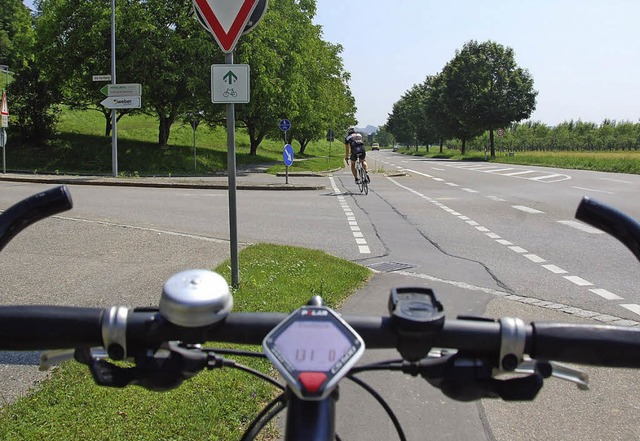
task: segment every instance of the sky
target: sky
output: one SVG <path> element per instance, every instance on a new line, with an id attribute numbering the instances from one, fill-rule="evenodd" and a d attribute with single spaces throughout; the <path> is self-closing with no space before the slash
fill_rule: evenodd
<path id="1" fill-rule="evenodd" d="M 464 44 L 471 39 L 480 42 L 491 40 L 514 49 L 516 64 L 530 72 L 538 92 L 536 109 L 529 119 L 553 125 L 572 119 L 600 123 L 605 119 L 639 122 L 640 115 L 640 0 L 326 0 L 317 0 L 317 12 L 314 22 L 323 27 L 323 39 L 344 46 L 342 54 L 345 70 L 351 74 L 350 87 L 356 101 L 358 126 L 385 124 L 395 102 L 414 85 L 423 82 L 427 76 L 437 74 Z M 24 0 L 25 5 L 31 7 L 31 0 Z"/>
<path id="2" fill-rule="evenodd" d="M 385 124 L 394 103 L 415 84 L 423 82 L 427 76 L 439 73 L 444 66 L 467 41 L 474 40 L 481 42 L 491 40 L 514 49 L 516 63 L 531 73 L 538 94 L 536 109 L 529 119 L 553 125 L 572 119 L 600 123 L 605 119 L 639 122 L 640 115 L 640 1 L 633 0 L 317 0 L 317 14 L 314 22 L 324 28 L 323 40 L 342 45 L 345 70 L 351 73 L 350 88 L 356 100 L 358 127 Z"/>

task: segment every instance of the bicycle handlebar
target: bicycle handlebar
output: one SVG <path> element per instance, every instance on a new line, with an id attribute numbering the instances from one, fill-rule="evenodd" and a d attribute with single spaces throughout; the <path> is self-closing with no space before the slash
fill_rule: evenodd
<path id="1" fill-rule="evenodd" d="M 631 250 L 638 260 L 640 260 L 640 224 L 632 218 L 624 213 L 614 208 L 605 205 L 588 197 L 584 197 L 581 201 L 576 212 L 575 217 L 615 237 Z"/>
<path id="2" fill-rule="evenodd" d="M 30 225 L 37 221 L 72 208 L 73 204 L 68 188 L 65 186 L 61 186 L 36 194 L 18 203 L 13 205 L 4 212 L 0 218 L 0 250 L 2 250 L 11 239 L 21 231 Z"/>
<path id="3" fill-rule="evenodd" d="M 391 292 L 389 316 L 369 316 L 347 315 L 342 316 L 362 338 L 368 349 L 396 348 L 403 358 L 352 368 L 349 376 L 364 370 L 386 369 L 421 376 L 448 396 L 461 401 L 498 397 L 507 400 L 532 400 L 542 386 L 542 380 L 560 369 L 558 376 L 575 382 L 582 388 L 586 387 L 586 377 L 568 367 L 553 365 L 554 361 L 611 367 L 640 368 L 640 328 L 600 325 L 525 322 L 511 318 L 495 320 L 479 318 L 445 319 L 442 307 L 431 291 L 420 288 L 397 288 Z M 121 387 L 136 384 L 151 390 L 169 390 L 202 370 L 238 365 L 217 355 L 222 350 L 201 348 L 200 343 L 211 342 L 260 345 L 268 333 L 286 317 L 286 313 L 229 313 L 233 303 L 228 286 L 221 286 L 201 270 L 195 270 L 195 274 L 168 281 L 158 308 L 96 308 L 40 305 L 0 306 L 0 351 L 71 349 L 77 361 L 88 365 L 96 383 L 103 386 Z M 71 208 L 72 202 L 67 188 L 63 186 L 33 196 L 7 209 L 0 217 L 0 250 L 20 231 L 35 221 Z M 287 432 L 291 439 L 326 439 L 333 430 L 335 397 L 324 398 L 320 407 L 287 393 L 290 415 Z M 640 224 L 621 212 L 585 198 L 580 205 L 576 217 L 611 234 L 621 240 L 640 260 Z M 112 360 L 133 359 L 135 368 L 124 368 L 108 362 L 92 348 L 104 348 Z M 258 416 L 246 433 L 251 434 L 277 413 L 269 412 Z M 531 375 L 501 380 L 493 377 L 495 372 L 517 370 Z M 50 354 L 42 359 L 45 366 L 67 354 Z M 181 297 L 185 289 L 190 292 L 196 285 L 203 295 Z M 441 347 L 440 355 L 433 355 L 428 351 Z M 192 320 L 191 311 L 199 320 Z"/>
<path id="4" fill-rule="evenodd" d="M 282 313 L 230 313 L 225 320 L 212 325 L 196 328 L 183 327 L 170 323 L 154 310 L 128 310 L 124 320 L 114 321 L 109 319 L 118 308 L 103 309 L 93 308 L 30 305 L 26 306 L 0 306 L 0 350 L 28 350 L 67 349 L 83 347 L 105 347 L 108 351 L 114 342 L 113 333 L 122 332 L 125 337 L 122 343 L 127 354 L 156 348 L 167 341 L 179 341 L 191 344 L 197 344 L 209 341 L 259 345 L 270 330 L 287 316 Z M 603 366 L 640 368 L 640 329 L 620 326 L 547 323 L 533 323 L 524 326 L 524 353 L 535 359 Z M 432 347 L 455 349 L 470 356 L 495 358 L 497 367 L 500 352 L 505 339 L 504 328 L 499 321 L 464 319 L 447 319 L 440 331 L 432 336 Z M 368 349 L 398 348 L 398 328 L 391 317 L 344 315 L 344 319 L 361 335 Z"/>

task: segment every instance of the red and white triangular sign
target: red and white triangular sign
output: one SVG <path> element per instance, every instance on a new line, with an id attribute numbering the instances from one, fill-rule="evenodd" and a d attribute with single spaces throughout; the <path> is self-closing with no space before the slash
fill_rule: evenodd
<path id="1" fill-rule="evenodd" d="M 193 0 L 195 8 L 205 22 L 209 31 L 213 34 L 221 49 L 224 53 L 228 53 L 232 52 L 250 17 L 254 9 L 258 3 L 258 0 Z"/>
<path id="2" fill-rule="evenodd" d="M 6 94 L 3 90 L 2 94 L 2 98 L 0 110 L 0 115 L 4 115 L 5 116 L 9 115 L 7 101 Z"/>

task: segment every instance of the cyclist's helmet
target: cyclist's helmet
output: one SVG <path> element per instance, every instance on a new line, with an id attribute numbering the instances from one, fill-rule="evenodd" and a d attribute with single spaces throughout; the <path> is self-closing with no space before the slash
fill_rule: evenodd
<path id="1" fill-rule="evenodd" d="M 356 132 L 355 127 L 349 127 L 347 133 L 348 135 L 352 134 Z"/>

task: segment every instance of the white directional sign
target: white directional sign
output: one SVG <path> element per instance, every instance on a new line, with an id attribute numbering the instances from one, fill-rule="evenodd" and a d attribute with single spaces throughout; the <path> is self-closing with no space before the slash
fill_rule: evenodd
<path id="1" fill-rule="evenodd" d="M 141 108 L 141 96 L 111 96 L 104 99 L 100 104 L 107 108 L 112 109 L 120 109 Z"/>
<path id="2" fill-rule="evenodd" d="M 93 81 L 111 81 L 112 77 L 110 74 L 106 74 L 108 75 L 93 75 L 92 78 Z"/>
<path id="3" fill-rule="evenodd" d="M 107 96 L 111 97 L 118 96 L 137 96 L 141 95 L 142 89 L 141 84 L 135 83 L 129 84 L 109 84 L 102 87 L 100 91 Z"/>
<path id="4" fill-rule="evenodd" d="M 211 65 L 212 103 L 248 103 L 250 98 L 249 81 L 249 65 L 245 64 L 221 64 L 219 65 Z"/>

